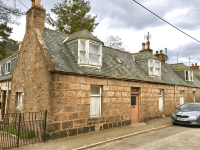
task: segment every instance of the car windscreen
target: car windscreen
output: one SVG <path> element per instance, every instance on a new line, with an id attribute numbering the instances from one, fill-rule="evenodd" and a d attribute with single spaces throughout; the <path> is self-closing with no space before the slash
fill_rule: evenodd
<path id="1" fill-rule="evenodd" d="M 179 109 L 180 110 L 185 110 L 196 111 L 200 111 L 200 105 L 198 104 L 186 104 L 182 105 Z"/>

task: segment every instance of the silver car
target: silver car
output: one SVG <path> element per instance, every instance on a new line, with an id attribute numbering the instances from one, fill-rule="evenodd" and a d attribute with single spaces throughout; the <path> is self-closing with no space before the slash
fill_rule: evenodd
<path id="1" fill-rule="evenodd" d="M 200 126 L 200 103 L 184 103 L 186 104 L 182 104 L 179 108 L 177 108 L 175 112 L 173 112 L 171 117 L 173 125 L 174 124 L 180 124 L 187 125 Z"/>

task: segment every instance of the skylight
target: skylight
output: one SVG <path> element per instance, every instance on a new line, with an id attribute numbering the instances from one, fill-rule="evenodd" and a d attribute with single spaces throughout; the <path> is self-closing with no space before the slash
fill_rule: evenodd
<path id="1" fill-rule="evenodd" d="M 122 61 L 118 58 L 116 58 L 117 62 L 121 64 L 122 64 Z"/>

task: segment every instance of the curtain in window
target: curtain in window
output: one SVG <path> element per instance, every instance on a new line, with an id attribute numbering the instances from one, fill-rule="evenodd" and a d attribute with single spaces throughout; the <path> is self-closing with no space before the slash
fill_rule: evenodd
<path id="1" fill-rule="evenodd" d="M 160 70 L 161 69 L 156 68 L 155 70 L 155 74 L 156 76 L 160 76 L 160 72 L 159 74 Z"/>
<path id="2" fill-rule="evenodd" d="M 180 105 L 184 104 L 184 91 L 180 91 Z"/>
<path id="3" fill-rule="evenodd" d="M 92 44 L 90 44 L 89 47 L 89 63 L 94 64 L 99 64 L 100 49 L 99 46 Z"/>
<path id="4" fill-rule="evenodd" d="M 20 92 L 18 93 L 17 94 L 17 106 L 18 108 L 22 108 L 22 93 Z"/>
<path id="5" fill-rule="evenodd" d="M 153 60 L 150 60 L 150 67 L 154 67 L 154 63 Z"/>
<path id="6" fill-rule="evenodd" d="M 159 90 L 159 110 L 163 110 L 163 90 Z"/>
<path id="7" fill-rule="evenodd" d="M 100 110 L 101 112 L 101 97 L 97 96 L 91 96 L 90 101 L 90 116 L 96 116 L 101 115 Z"/>
<path id="8" fill-rule="evenodd" d="M 152 67 L 150 67 L 150 75 L 154 75 L 154 68 Z"/>
<path id="9" fill-rule="evenodd" d="M 190 81 L 193 81 L 193 71 L 190 71 Z"/>

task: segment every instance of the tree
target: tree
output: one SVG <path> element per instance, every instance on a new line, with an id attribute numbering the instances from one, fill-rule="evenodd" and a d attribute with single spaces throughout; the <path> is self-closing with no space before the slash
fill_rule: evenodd
<path id="1" fill-rule="evenodd" d="M 107 37 L 104 44 L 109 47 L 115 48 L 118 49 L 124 50 L 124 48 L 119 46 L 122 46 L 123 43 L 121 38 L 120 38 L 118 34 L 118 36 L 114 36 L 110 35 L 111 36 L 107 36 Z"/>
<path id="2" fill-rule="evenodd" d="M 1 0 L 0 1 L 0 23 L 8 23 L 15 24 L 19 24 L 19 21 L 18 23 L 17 18 L 23 15 L 25 15 L 25 13 L 21 11 L 22 10 L 16 8 L 16 5 L 15 0 L 14 1 L 14 5 L 13 7 L 9 6 L 8 6 Z M 12 17 L 16 17 L 16 19 L 15 19 Z"/>
<path id="3" fill-rule="evenodd" d="M 91 9 L 90 4 L 87 0 L 86 2 L 83 0 L 72 0 L 72 4 L 71 1 L 71 0 L 68 2 L 68 0 L 63 0 L 65 1 L 61 3 L 57 3 L 51 11 L 52 12 L 57 15 L 56 20 L 56 21 L 53 20 L 49 14 L 47 14 L 47 18 L 46 19 L 47 23 L 51 25 L 61 32 L 68 33 L 66 34 L 71 34 L 78 31 L 85 29 L 86 29 L 91 32 L 93 32 L 98 23 L 95 23 L 95 18 L 96 20 L 97 16 L 93 16 L 93 18 L 91 14 L 88 14 L 90 10 Z"/>
<path id="4" fill-rule="evenodd" d="M 6 55 L 7 51 L 6 53 L 6 45 L 7 43 L 11 43 L 16 44 L 16 41 L 13 40 L 9 38 L 10 34 L 11 34 L 13 29 L 10 27 L 9 28 L 5 22 L 4 24 L 0 24 L 0 53 L 1 57 L 0 55 L 0 60 L 4 59 Z"/>

